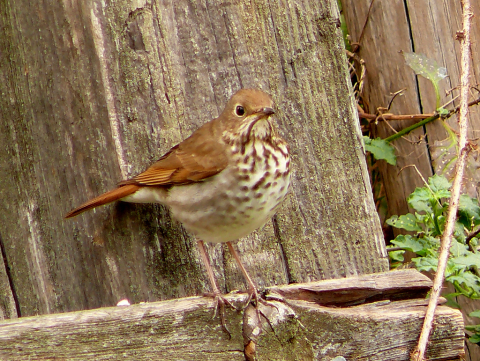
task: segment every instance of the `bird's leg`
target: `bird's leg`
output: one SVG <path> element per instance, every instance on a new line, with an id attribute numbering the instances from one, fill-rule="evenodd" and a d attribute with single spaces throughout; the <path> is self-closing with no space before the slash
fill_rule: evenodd
<path id="1" fill-rule="evenodd" d="M 269 302 L 263 298 L 259 294 L 256 286 L 250 277 L 242 263 L 238 254 L 231 243 L 232 242 L 226 242 L 229 249 L 236 261 L 243 274 L 249 285 L 249 293 L 248 291 L 249 296 L 243 308 L 245 309 L 250 303 L 253 298 L 255 301 L 255 309 L 258 322 L 261 320 L 260 314 L 264 317 L 271 326 L 270 322 L 268 318 L 259 308 L 259 303 L 262 303 L 263 305 L 276 308 L 278 312 L 278 307 L 274 304 Z M 261 324 L 258 325 L 262 328 Z"/>
<path id="2" fill-rule="evenodd" d="M 211 265 L 205 248 L 204 242 L 202 240 L 198 240 L 198 245 L 203 262 L 206 268 L 207 272 L 211 285 L 215 302 L 215 315 L 219 309 L 219 317 L 220 315 L 222 329 L 231 337 L 230 333 L 226 326 L 225 317 L 225 304 L 226 304 L 234 309 L 237 309 L 227 299 L 223 297 L 217 286 Z"/>
<path id="3" fill-rule="evenodd" d="M 246 279 L 249 286 L 249 297 L 246 304 L 245 303 L 245 308 L 253 298 L 258 306 L 258 302 L 260 302 L 264 301 L 259 295 L 256 286 L 250 277 L 242 263 L 238 254 L 231 243 L 232 242 L 226 242 L 227 245 L 229 249 L 236 261 L 245 278 Z"/>

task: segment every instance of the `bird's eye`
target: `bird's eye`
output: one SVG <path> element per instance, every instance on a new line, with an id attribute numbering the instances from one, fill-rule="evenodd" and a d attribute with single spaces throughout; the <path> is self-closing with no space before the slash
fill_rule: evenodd
<path id="1" fill-rule="evenodd" d="M 243 106 L 238 105 L 236 108 L 236 115 L 239 116 L 243 116 L 245 114 L 245 110 Z"/>

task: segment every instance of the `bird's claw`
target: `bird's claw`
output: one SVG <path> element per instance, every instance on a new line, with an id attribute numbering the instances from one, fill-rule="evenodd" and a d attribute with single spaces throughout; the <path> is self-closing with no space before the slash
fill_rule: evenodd
<path id="1" fill-rule="evenodd" d="M 231 339 L 231 334 L 227 327 L 226 323 L 225 314 L 225 304 L 236 311 L 240 310 L 236 307 L 227 299 L 220 293 L 211 293 L 203 295 L 207 297 L 212 297 L 214 300 L 214 314 L 213 319 L 218 315 L 220 318 L 222 330 L 228 335 L 229 339 Z"/>
<path id="2" fill-rule="evenodd" d="M 262 315 L 268 322 L 268 318 L 260 311 L 259 304 L 270 307 L 274 307 L 278 312 L 278 307 L 274 304 L 265 299 L 258 291 L 256 288 L 251 288 L 248 293 L 248 298 L 246 302 L 242 308 L 241 309 L 242 311 L 246 309 L 251 302 L 255 308 L 257 319 L 260 320 Z"/>

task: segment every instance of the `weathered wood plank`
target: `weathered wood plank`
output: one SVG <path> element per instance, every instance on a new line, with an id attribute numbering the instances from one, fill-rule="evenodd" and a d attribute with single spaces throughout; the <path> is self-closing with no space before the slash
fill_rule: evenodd
<path id="1" fill-rule="evenodd" d="M 15 318 L 18 316 L 17 311 L 17 305 L 16 305 L 10 282 L 9 273 L 9 268 L 8 270 L 4 261 L 2 260 L 5 255 L 0 243 L 0 254 L 2 258 L 0 258 L 0 320 L 4 319 Z"/>
<path id="2" fill-rule="evenodd" d="M 395 0 L 387 2 L 364 0 L 347 0 L 342 3 L 349 33 L 353 42 L 360 42 L 359 56 L 365 61 L 367 70 L 365 82 L 364 95 L 370 113 L 376 114 L 378 107 L 387 107 L 394 93 L 402 89 L 406 89 L 401 97 L 396 97 L 389 112 L 396 114 L 417 114 L 422 112 L 422 106 L 419 99 L 415 73 L 406 65 L 401 51 L 412 52 L 413 46 L 409 26 L 409 19 L 405 7 L 405 2 L 401 0 Z M 417 129 L 404 139 L 397 140 L 394 144 L 397 157 L 397 166 L 394 167 L 383 162 L 379 164 L 388 201 L 388 215 L 408 213 L 409 209 L 406 200 L 407 196 L 419 186 L 423 185 L 422 181 L 413 168 L 407 168 L 400 172 L 405 166 L 414 164 L 426 178 L 432 174 L 427 148 L 425 142 L 417 142 L 424 134 L 423 129 Z M 374 128 L 374 137 L 385 138 L 393 133 L 392 128 L 396 130 L 403 128 L 418 122 L 414 120 L 400 121 L 379 122 Z M 432 112 L 432 109 L 425 109 L 426 112 Z"/>
<path id="3" fill-rule="evenodd" d="M 432 284 L 431 280 L 414 269 L 407 269 L 390 272 L 385 272 L 371 275 L 367 275 L 351 278 L 313 282 L 306 284 L 294 284 L 286 286 L 275 287 L 271 287 L 267 290 L 269 295 L 279 295 L 287 299 L 303 300 L 313 302 L 322 305 L 328 305 L 343 306 L 361 303 L 378 301 L 387 299 L 391 300 L 417 298 L 425 297 L 430 289 Z"/>
<path id="4" fill-rule="evenodd" d="M 442 106 L 459 93 L 448 91 L 460 84 L 460 44 L 455 38 L 457 31 L 461 29 L 462 3 L 455 0 L 411 0 L 407 2 L 400 0 L 383 1 L 359 0 L 342 0 L 347 25 L 352 40 L 360 42 L 359 56 L 366 61 L 367 73 L 365 95 L 372 114 L 379 107 L 383 107 L 389 102 L 392 93 L 405 88 L 402 96 L 396 98 L 390 111 L 395 114 L 412 114 L 418 112 L 430 113 L 437 108 L 433 84 L 422 76 L 416 76 L 411 68 L 406 65 L 401 51 L 423 53 L 447 69 L 448 77 L 438 82 Z M 436 143 L 448 140 L 448 136 L 440 120 L 426 125 L 425 129 L 419 129 L 407 136 L 394 142 L 398 158 L 397 167 L 379 163 L 385 185 L 389 215 L 404 214 L 409 211 L 406 200 L 409 194 L 418 186 L 423 186 L 423 181 L 412 167 L 403 168 L 407 165 L 415 165 L 425 178 L 431 175 L 433 168 L 437 174 L 441 169 L 437 166 L 440 162 L 432 165 L 430 161 L 436 157 L 431 153 Z M 468 192 L 470 196 L 478 198 L 478 185 L 479 171 L 472 159 L 464 178 L 464 192 Z M 480 84 L 480 42 L 473 40 L 471 64 L 472 68 L 471 85 Z M 480 129 L 480 112 L 477 105 L 470 109 L 469 120 L 469 141 L 478 144 L 478 129 Z M 389 121 L 388 125 L 380 121 L 377 127 L 377 135 L 383 138 L 392 134 L 391 127 L 397 131 L 417 121 Z M 467 313 L 480 308 L 480 301 L 458 297 L 468 324 L 476 324 L 478 320 L 469 318 Z M 479 23 L 480 1 L 472 1 L 472 8 L 475 18 L 471 31 L 472 39 L 480 39 L 480 28 Z M 479 346 L 466 343 L 473 353 L 472 360 L 480 359 Z M 446 121 L 451 128 L 457 129 L 455 116 Z M 475 90 L 471 95 L 478 96 Z M 368 15 L 370 4 L 372 9 Z M 472 153 L 472 158 L 478 157 Z"/>
<path id="5" fill-rule="evenodd" d="M 261 323 L 254 308 L 250 305 L 243 313 L 227 308 L 227 324 L 232 334 L 231 339 L 222 331 L 218 319 L 213 319 L 213 301 L 207 298 L 195 297 L 176 300 L 53 315 L 47 315 L 0 322 L 0 358 L 20 360 L 43 359 L 83 360 L 87 359 L 104 360 L 110 359 L 137 360 L 161 359 L 166 360 L 245 360 L 244 347 L 255 354 L 257 360 L 328 360 L 340 355 L 347 359 L 393 361 L 407 360 L 416 343 L 427 303 L 426 299 L 416 299 L 392 301 L 386 300 L 349 307 L 326 307 L 307 301 L 298 300 L 302 290 L 308 289 L 313 293 L 322 293 L 322 284 L 331 291 L 344 291 L 348 283 L 357 283 L 357 290 L 384 290 L 391 295 L 413 284 L 421 288 L 428 282 L 417 272 L 406 271 L 343 280 L 275 287 L 277 294 L 282 291 L 289 295 L 295 294 L 293 287 L 300 291 L 295 299 L 285 299 L 285 303 L 271 299 L 267 305 L 260 304 Z M 428 360 L 459 360 L 463 352 L 463 324 L 460 312 L 440 305 L 435 322 L 436 326 L 429 345 Z M 239 307 L 247 299 L 245 294 L 230 294 L 226 298 Z M 414 282 L 409 282 L 406 276 L 413 276 Z M 390 275 L 392 283 L 389 287 L 387 279 Z"/>
<path id="6" fill-rule="evenodd" d="M 278 216 L 258 232 L 236 244 L 255 283 L 264 286 L 342 277 L 388 270 L 388 264 L 381 229 L 372 199 L 356 115 L 349 90 L 336 1 L 292 0 L 283 2 L 210 0 L 206 1 L 71 1 L 67 4 L 55 1 L 6 0 L 0 8 L 0 162 L 0 232 L 22 316 L 69 311 L 115 305 L 123 297 L 135 303 L 190 296 L 209 291 L 202 263 L 191 236 L 160 206 L 123 204 L 110 205 L 64 222 L 64 213 L 87 199 L 113 187 L 120 180 L 142 170 L 203 123 L 218 115 L 230 95 L 241 87 L 261 87 L 274 96 L 280 128 L 290 144 L 294 169 L 292 190 Z M 221 290 L 245 289 L 242 276 L 222 244 L 209 246 Z"/>

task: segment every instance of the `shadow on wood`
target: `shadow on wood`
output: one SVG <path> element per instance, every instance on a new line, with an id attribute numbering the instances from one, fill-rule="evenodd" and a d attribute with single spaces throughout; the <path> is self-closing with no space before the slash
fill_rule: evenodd
<path id="1" fill-rule="evenodd" d="M 232 335 L 232 340 L 222 330 L 218 319 L 212 317 L 214 313 L 213 301 L 209 298 L 199 297 L 60 314 L 21 318 L 2 322 L 0 326 L 0 355 L 2 359 L 28 360 L 35 359 L 89 359 L 102 360 L 120 358 L 124 360 L 149 360 L 153 358 L 165 360 L 253 360 L 254 355 L 256 360 L 330 360 L 337 356 L 343 356 L 348 360 L 407 360 L 416 343 L 420 331 L 427 302 L 424 297 L 431 284 L 429 279 L 414 270 L 403 270 L 350 278 L 270 288 L 266 291 L 268 303 L 259 305 L 260 323 L 253 305 L 243 312 L 227 309 L 227 323 Z M 428 360 L 460 360 L 463 354 L 464 333 L 461 312 L 440 305 L 437 312 L 434 331 L 429 345 Z M 230 294 L 226 297 L 239 308 L 246 300 L 246 294 Z M 358 304 L 346 307 L 329 307 L 321 305 L 322 301 L 332 304 L 331 294 L 339 296 L 339 304 Z"/>

